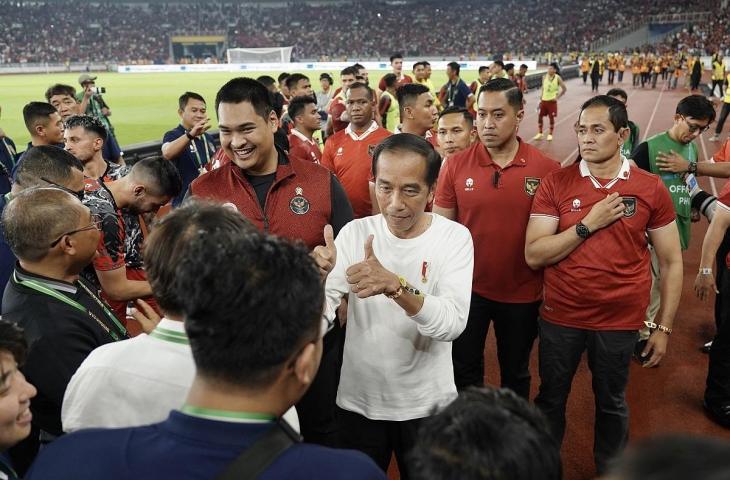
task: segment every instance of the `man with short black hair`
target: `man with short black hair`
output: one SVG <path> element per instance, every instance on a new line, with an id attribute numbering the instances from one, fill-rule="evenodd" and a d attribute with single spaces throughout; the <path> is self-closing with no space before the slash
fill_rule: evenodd
<path id="1" fill-rule="evenodd" d="M 562 442 L 565 430 L 565 414 L 572 381 L 585 350 L 587 354 L 596 406 L 594 445 L 593 449 L 598 475 L 604 474 L 609 464 L 625 448 L 629 431 L 629 418 L 625 395 L 632 352 L 637 339 L 637 331 L 643 324 L 648 306 L 651 274 L 648 241 L 655 247 L 662 274 L 661 316 L 655 324 L 644 353 L 650 357 L 644 367 L 656 366 L 665 355 L 682 289 L 682 259 L 672 200 L 661 179 L 632 166 L 620 153 L 620 146 L 629 134 L 627 109 L 619 100 L 601 94 L 583 103 L 576 128 L 581 161 L 546 175 L 537 191 L 525 237 L 525 258 L 531 269 L 544 269 L 544 292 L 539 323 L 540 390 L 535 402 L 543 410 L 557 439 Z"/>
<path id="2" fill-rule="evenodd" d="M 634 148 L 638 145 L 639 139 L 639 127 L 633 122 L 629 120 L 628 127 L 630 131 L 630 135 L 622 145 L 621 154 L 625 157 L 631 159 Z M 625 90 L 618 88 L 614 88 L 605 93 L 606 95 L 614 98 L 622 102 L 627 107 L 628 96 Z"/>
<path id="3" fill-rule="evenodd" d="M 290 93 L 287 86 L 286 81 L 291 74 L 287 72 L 282 72 L 277 78 L 278 84 L 278 88 L 284 98 L 284 105 L 288 104 L 290 97 Z"/>
<path id="4" fill-rule="evenodd" d="M 397 81 L 399 86 L 406 84 L 413 83 L 413 78 L 403 73 L 403 53 L 395 53 L 390 56 L 390 64 L 392 69 L 392 73 L 396 74 Z M 378 85 L 378 89 L 381 91 L 385 91 L 386 88 L 382 77 Z"/>
<path id="5" fill-rule="evenodd" d="M 54 84 L 46 90 L 45 97 L 47 102 L 54 106 L 64 121 L 71 116 L 80 114 L 85 112 L 91 95 L 89 92 L 85 92 L 82 101 L 76 100 L 76 90 L 72 86 L 61 84 Z"/>
<path id="6" fill-rule="evenodd" d="M 179 172 L 182 179 L 182 192 L 173 199 L 173 208 L 181 203 L 185 193 L 193 180 L 210 169 L 211 157 L 215 152 L 214 139 L 206 132 L 210 127 L 210 120 L 207 114 L 207 106 L 203 97 L 193 92 L 185 92 L 178 100 L 178 112 L 181 122 L 176 128 L 165 133 L 162 142 L 162 158 L 172 161 Z"/>
<path id="7" fill-rule="evenodd" d="M 537 408 L 507 389 L 498 390 L 490 388 L 477 389 L 473 387 L 461 393 L 458 398 L 434 416 L 424 421 L 417 443 L 407 459 L 414 477 L 423 480 L 473 479 L 478 478 L 522 480 L 560 480 L 562 476 L 559 446 L 550 432 L 548 422 Z M 482 477 L 481 472 L 490 472 Z"/>
<path id="8" fill-rule="evenodd" d="M 448 107 L 440 113 L 437 125 L 437 134 L 438 142 L 446 156 L 452 155 L 466 149 L 474 143 L 477 139 L 478 135 L 474 128 L 474 120 L 469 111 L 463 108 L 453 107 Z"/>
<path id="9" fill-rule="evenodd" d="M 558 67 L 557 63 L 549 64 L 547 73 L 543 76 L 538 115 L 538 132 L 533 138 L 533 140 L 542 140 L 543 136 L 543 117 L 547 116 L 549 120 L 549 132 L 547 136 L 547 141 L 552 141 L 555 125 L 555 121 L 558 111 L 558 100 L 566 93 L 567 89 L 564 82 L 558 73 Z"/>
<path id="10" fill-rule="evenodd" d="M 39 445 L 50 442 L 62 434 L 61 421 L 61 408 L 64 391 L 72 375 L 87 355 L 96 348 L 104 344 L 127 338 L 127 331 L 97 294 L 95 288 L 79 276 L 94 256 L 99 240 L 99 219 L 73 195 L 54 185 L 49 188 L 32 188 L 17 194 L 4 210 L 2 219 L 4 233 L 8 243 L 19 260 L 3 295 L 2 318 L 17 324 L 24 329 L 29 347 L 27 361 L 21 370 L 38 391 L 37 400 L 31 405 L 33 432 L 24 445 L 24 464 L 33 458 Z"/>
<path id="11" fill-rule="evenodd" d="M 105 161 L 102 155 L 103 145 L 107 138 L 107 132 L 102 123 L 95 117 L 87 115 L 72 115 L 66 120 L 64 129 L 65 149 L 81 161 L 84 165 L 84 173 L 92 185 L 94 181 L 101 180 L 109 181 L 118 179 L 127 172 L 128 168 Z"/>
<path id="12" fill-rule="evenodd" d="M 126 306 L 129 301 L 144 298 L 152 302 L 152 291 L 142 268 L 127 268 L 127 254 L 136 251 L 128 249 L 127 223 L 123 214 L 138 215 L 148 213 L 155 213 L 164 205 L 180 193 L 181 179 L 177 169 L 169 162 L 158 157 L 143 159 L 134 164 L 127 175 L 110 182 L 99 182 L 94 188 L 87 191 L 83 201 L 100 220 L 101 224 L 102 239 L 99 243 L 98 255 L 93 259 L 93 271 L 90 267 L 85 274 L 101 291 L 105 299 L 109 302 L 118 318 L 124 321 L 126 317 Z"/>
<path id="13" fill-rule="evenodd" d="M 437 140 L 432 131 L 434 124 L 434 118 L 439 114 L 434 104 L 434 98 L 426 86 L 419 84 L 407 84 L 397 88 L 397 98 L 400 110 L 401 124 L 399 130 L 395 133 L 410 133 L 421 137 L 429 141 L 434 146 L 438 144 Z"/>
<path id="14" fill-rule="evenodd" d="M 456 62 L 450 62 L 447 66 L 446 72 L 448 81 L 441 90 L 445 92 L 441 102 L 446 108 L 454 106 L 457 107 L 470 109 L 473 105 L 475 101 L 475 96 L 463 80 L 459 77 L 460 71 L 460 65 Z"/>
<path id="15" fill-rule="evenodd" d="M 286 78 L 285 84 L 286 84 L 289 95 L 292 100 L 297 97 L 304 96 L 313 97 L 314 92 L 313 92 L 309 78 L 301 73 L 295 73 Z"/>
<path id="16" fill-rule="evenodd" d="M 116 163 L 120 161 L 122 153 L 114 132 L 114 128 L 109 118 L 112 113 L 102 96 L 104 88 L 99 92 L 96 91 L 95 82 L 97 77 L 86 74 L 82 74 L 78 79 L 83 91 L 76 93 L 76 98 L 80 105 L 79 114 L 86 114 L 94 116 L 102 122 L 107 130 L 107 138 L 104 155 L 107 160 Z"/>
<path id="17" fill-rule="evenodd" d="M 307 96 L 294 96 L 289 105 L 288 114 L 293 123 L 293 127 L 288 137 L 289 147 L 289 157 L 316 163 L 320 163 L 322 158 L 322 152 L 317 141 L 313 137 L 314 133 L 320 129 L 320 117 L 315 99 L 312 95 Z"/>
<path id="18" fill-rule="evenodd" d="M 351 66 L 342 70 L 340 74 L 341 87 L 335 91 L 334 96 L 331 102 L 328 110 L 330 122 L 327 128 L 333 130 L 327 135 L 336 133 L 346 128 L 350 120 L 346 113 L 346 97 L 349 87 L 356 82 L 356 76 L 359 74 L 357 68 Z"/>
<path id="19" fill-rule="evenodd" d="M 480 90 L 477 103 L 477 133 L 481 141 L 452 156 L 442 169 L 436 193 L 434 212 L 465 225 L 475 239 L 475 267 L 468 323 L 464 332 L 454 343 L 452 351 L 456 384 L 459 389 L 483 385 L 485 374 L 484 356 L 485 342 L 490 325 L 494 327 L 502 386 L 511 389 L 524 398 L 529 398 L 531 378 L 529 368 L 530 353 L 537 334 L 538 309 L 542 296 L 542 275 L 528 268 L 524 256 L 524 237 L 534 196 L 543 178 L 550 172 L 559 168 L 559 164 L 516 136 L 524 114 L 522 93 L 512 81 L 500 78 L 488 82 Z"/>
<path id="20" fill-rule="evenodd" d="M 473 244 L 468 230 L 457 223 L 424 211 L 433 196 L 441 159 L 430 144 L 416 135 L 404 133 L 386 138 L 374 149 L 372 165 L 376 197 L 381 214 L 355 220 L 346 225 L 335 240 L 331 253 L 336 259 L 326 281 L 326 319 L 334 321 L 335 311 L 344 297 L 348 300 L 347 325 L 342 372 L 337 396 L 341 446 L 365 451 L 385 472 L 394 452 L 402 479 L 412 478 L 404 458 L 415 444 L 422 420 L 457 396 L 451 361 L 451 342 L 460 335 L 466 323 L 473 266 Z"/>
<path id="21" fill-rule="evenodd" d="M 396 89 L 397 85 L 397 79 L 394 73 L 388 73 L 383 78 L 386 88 L 382 93 L 379 101 L 378 110 L 381 115 L 381 124 L 387 131 L 395 132 L 400 124 L 400 112 Z"/>
<path id="22" fill-rule="evenodd" d="M 307 249 L 279 237 L 213 226 L 189 232 L 186 257 L 177 265 L 174 291 L 185 316 L 184 326 L 196 366 L 196 375 L 184 404 L 164 421 L 150 426 L 112 430 L 87 430 L 67 435 L 42 453 L 26 478 L 30 480 L 52 477 L 61 480 L 121 479 L 214 478 L 235 467 L 236 477 L 304 479 L 315 478 L 365 480 L 386 480 L 385 475 L 365 456 L 357 452 L 337 450 L 299 443 L 301 439 L 280 417 L 300 399 L 315 378 L 322 353 L 322 315 L 323 289 L 319 272 Z M 271 439 L 283 446 L 277 455 L 272 455 Z M 258 461 L 269 454 L 270 461 Z M 279 298 L 284 291 L 286 302 Z"/>
<path id="23" fill-rule="evenodd" d="M 480 88 L 488 82 L 491 78 L 491 74 L 490 67 L 483 65 L 478 68 L 478 78 L 471 83 L 469 87 L 471 92 L 475 95 L 477 95 Z"/>
<path id="24" fill-rule="evenodd" d="M 496 60 L 491 64 L 489 69 L 490 71 L 490 80 L 500 78 L 509 79 L 507 72 L 505 70 L 505 63 L 501 60 Z"/>
<path id="25" fill-rule="evenodd" d="M 30 102 L 23 107 L 23 117 L 26 128 L 30 134 L 31 140 L 28 144 L 28 149 L 35 146 L 48 145 L 63 148 L 64 142 L 63 134 L 64 126 L 61 116 L 51 104 L 43 102 Z M 21 155 L 16 164 L 15 169 L 17 171 L 18 166 L 22 161 L 23 155 Z"/>
<path id="26" fill-rule="evenodd" d="M 371 175 L 372 154 L 378 143 L 392 134 L 380 126 L 372 119 L 375 99 L 373 90 L 363 83 L 353 83 L 348 90 L 346 98 L 347 115 L 352 119 L 346 129 L 336 133 L 326 142 L 321 164 L 326 167 L 340 180 L 352 206 L 355 218 L 360 218 L 371 215 L 373 211 L 373 201 L 369 183 Z"/>
<path id="27" fill-rule="evenodd" d="M 230 205 L 236 208 L 260 230 L 295 241 L 300 240 L 311 249 L 323 244 L 325 227 L 330 224 L 335 234 L 352 219 L 352 209 L 345 193 L 337 178 L 321 165 L 289 158 L 285 152 L 275 147 L 273 136 L 278 124 L 269 93 L 263 85 L 250 78 L 235 78 L 226 83 L 216 95 L 216 111 L 219 122 L 221 146 L 231 162 L 196 179 L 190 186 L 189 195 Z M 336 444 L 337 425 L 334 420 L 334 398 L 338 377 L 339 354 L 338 350 L 340 329 L 336 326 L 325 338 L 325 358 L 314 385 L 298 406 L 303 434 L 307 441 L 332 445 Z"/>

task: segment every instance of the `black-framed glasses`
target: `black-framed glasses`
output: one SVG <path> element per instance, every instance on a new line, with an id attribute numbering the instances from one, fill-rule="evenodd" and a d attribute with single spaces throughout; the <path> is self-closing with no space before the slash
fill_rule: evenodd
<path id="1" fill-rule="evenodd" d="M 81 201 L 83 201 L 85 196 L 85 190 L 83 189 L 79 191 L 75 191 L 54 182 L 44 177 L 40 177 L 41 179 L 54 187 L 71 194 L 78 198 Z"/>
<path id="2" fill-rule="evenodd" d="M 710 127 L 709 123 L 705 126 L 695 125 L 697 124 L 690 123 L 684 115 L 680 115 L 680 116 L 684 121 L 687 124 L 688 128 L 690 134 L 693 134 L 699 131 L 699 133 L 703 133 L 707 131 Z"/>
<path id="3" fill-rule="evenodd" d="M 90 224 L 82 228 L 77 229 L 69 231 L 64 233 L 53 242 L 50 244 L 50 248 L 54 247 L 66 236 L 68 236 L 85 231 L 96 229 L 96 230 L 100 230 L 101 228 L 102 221 L 100 216 L 96 214 L 91 214 L 91 220 Z"/>

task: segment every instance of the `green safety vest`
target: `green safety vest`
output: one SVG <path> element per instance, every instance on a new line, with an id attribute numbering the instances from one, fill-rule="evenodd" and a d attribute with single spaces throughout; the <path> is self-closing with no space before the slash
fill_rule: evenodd
<path id="1" fill-rule="evenodd" d="M 621 153 L 625 158 L 630 159 L 632 155 L 633 150 L 639 137 L 639 127 L 633 122 L 629 121 L 630 136 L 622 146 Z"/>
<path id="2" fill-rule="evenodd" d="M 668 134 L 664 132 L 656 135 L 647 140 L 651 172 L 661 177 L 672 198 L 676 214 L 676 222 L 679 232 L 681 247 L 685 251 L 689 246 L 691 221 L 691 204 L 689 190 L 684 180 L 684 174 L 665 172 L 661 172 L 656 165 L 656 157 L 659 152 L 664 152 L 668 153 L 672 150 L 680 155 L 686 160 L 693 163 L 697 163 L 697 148 L 694 143 L 682 144 L 671 139 Z"/>
<path id="3" fill-rule="evenodd" d="M 381 95 L 390 99 L 390 105 L 385 114 L 385 125 L 382 126 L 390 131 L 394 133 L 399 125 L 400 123 L 400 119 L 399 104 L 396 98 L 388 92 L 386 91 Z"/>

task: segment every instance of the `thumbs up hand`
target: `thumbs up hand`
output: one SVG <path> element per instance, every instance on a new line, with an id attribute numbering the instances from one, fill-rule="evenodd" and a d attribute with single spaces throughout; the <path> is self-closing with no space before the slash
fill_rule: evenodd
<path id="1" fill-rule="evenodd" d="M 334 234 L 331 225 L 326 225 L 324 228 L 324 235 L 325 245 L 317 246 L 311 253 L 312 257 L 318 265 L 322 281 L 326 279 L 329 273 L 334 267 L 336 263 L 337 251 L 334 241 Z"/>
<path id="2" fill-rule="evenodd" d="M 397 275 L 384 268 L 379 261 L 373 249 L 373 235 L 369 235 L 365 243 L 364 251 L 365 257 L 363 261 L 352 265 L 346 271 L 347 280 L 351 287 L 352 292 L 356 294 L 360 298 L 366 298 L 382 294 L 393 294 L 400 288 L 400 281 Z"/>

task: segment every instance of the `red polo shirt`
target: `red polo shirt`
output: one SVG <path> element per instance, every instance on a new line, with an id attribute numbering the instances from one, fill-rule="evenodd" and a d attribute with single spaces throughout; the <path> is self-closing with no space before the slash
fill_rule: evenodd
<path id="1" fill-rule="evenodd" d="M 369 129 L 359 136 L 352 130 L 351 126 L 334 134 L 326 141 L 321 163 L 335 174 L 340 181 L 349 199 L 353 209 L 355 218 L 361 218 L 372 214 L 372 205 L 370 196 L 369 183 L 372 167 L 372 154 L 376 146 L 384 139 L 391 135 L 391 132 L 379 126 L 373 121 Z"/>
<path id="2" fill-rule="evenodd" d="M 310 140 L 296 129 L 292 129 L 290 134 L 288 135 L 289 149 L 289 158 L 295 158 L 303 161 L 307 161 L 315 163 L 321 163 L 322 153 L 316 140 Z"/>
<path id="3" fill-rule="evenodd" d="M 519 148 L 514 159 L 503 169 L 493 162 L 486 148 L 479 141 L 466 150 L 452 155 L 441 169 L 434 203 L 439 207 L 458 210 L 456 220 L 470 230 L 474 241 L 475 267 L 473 279 L 473 291 L 479 295 L 495 301 L 510 303 L 527 303 L 540 300 L 542 295 L 542 273 L 531 270 L 526 264 L 524 250 L 526 229 L 535 192 L 543 177 L 550 172 L 559 168 L 559 164 L 534 147 L 524 142 L 518 136 Z M 495 187 L 495 175 L 499 176 Z"/>
<path id="4" fill-rule="evenodd" d="M 561 261 L 544 269 L 545 294 L 540 316 L 546 320 L 562 326 L 592 330 L 637 330 L 643 325 L 651 287 L 650 256 L 647 246 L 647 231 L 661 228 L 673 223 L 675 216 L 672 200 L 660 177 L 630 166 L 626 160 L 617 178 L 609 181 L 596 179 L 591 176 L 586 163 L 583 161 L 550 174 L 544 179 L 535 197 L 531 217 L 548 216 L 559 220 L 558 232 L 573 229 L 589 212 L 593 206 L 611 193 L 618 192 L 627 206 L 623 217 L 605 228 L 598 230 Z"/>

